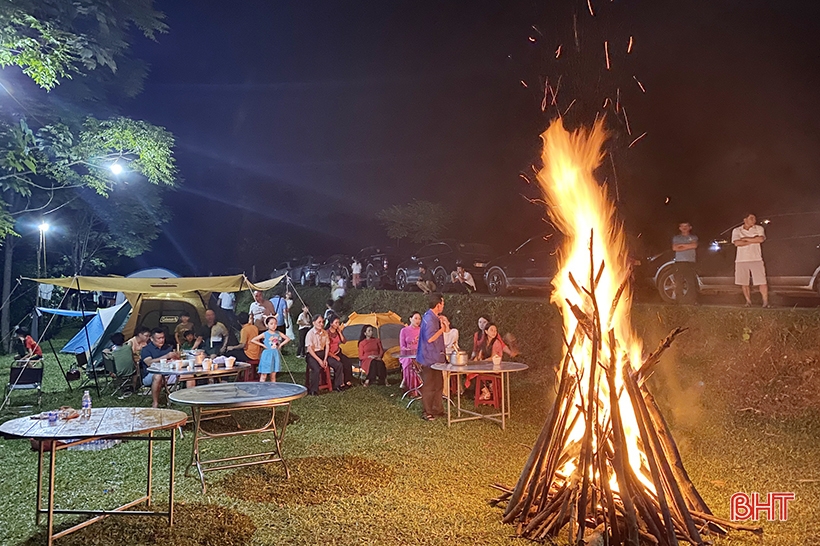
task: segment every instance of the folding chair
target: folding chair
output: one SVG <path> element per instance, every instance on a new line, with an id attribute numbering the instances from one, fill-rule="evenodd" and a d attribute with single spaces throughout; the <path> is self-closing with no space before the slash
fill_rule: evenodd
<path id="1" fill-rule="evenodd" d="M 126 345 L 118 348 L 107 355 L 104 354 L 103 359 L 105 366 L 106 373 L 112 378 L 113 389 L 112 394 L 122 392 L 124 388 L 132 383 L 133 376 L 136 371 L 134 364 L 132 352 L 130 347 Z"/>
<path id="2" fill-rule="evenodd" d="M 44 369 L 41 361 L 17 360 L 11 368 L 9 381 L 4 390 L 4 401 L 14 390 L 36 390 L 38 397 L 38 407 L 40 407 L 42 393 L 41 389 Z"/>

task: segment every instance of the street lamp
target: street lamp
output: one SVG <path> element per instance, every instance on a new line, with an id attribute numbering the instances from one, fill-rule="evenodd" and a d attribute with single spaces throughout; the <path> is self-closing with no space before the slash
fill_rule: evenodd
<path id="1" fill-rule="evenodd" d="M 111 172 L 116 176 L 121 174 L 123 170 L 123 166 L 116 162 L 114 162 L 110 167 Z"/>
<path id="2" fill-rule="evenodd" d="M 42 272 L 47 272 L 46 259 L 46 234 L 50 228 L 50 224 L 43 220 L 38 226 L 39 236 L 39 244 L 37 260 L 37 270 L 38 278 L 42 277 Z M 40 298 L 39 285 L 36 300 L 38 307 L 40 303 Z M 41 262 L 42 264 L 42 271 L 41 268 Z"/>

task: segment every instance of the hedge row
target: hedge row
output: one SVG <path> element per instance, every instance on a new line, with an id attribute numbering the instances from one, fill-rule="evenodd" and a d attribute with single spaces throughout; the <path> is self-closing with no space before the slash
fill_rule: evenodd
<path id="1" fill-rule="evenodd" d="M 820 311 L 813 309 L 779 309 L 769 310 L 711 306 L 681 307 L 653 304 L 638 304 L 633 307 L 633 325 L 645 344 L 644 351 L 651 352 L 670 330 L 677 326 L 688 328 L 667 353 L 652 383 L 652 388 L 680 412 L 697 401 L 721 403 L 737 410 L 777 416 L 789 416 L 820 408 L 820 371 L 817 364 L 820 359 Z M 561 355 L 561 318 L 556 308 L 546 299 L 489 298 L 485 296 L 445 295 L 445 312 L 461 333 L 462 348 L 470 349 L 478 317 L 484 313 L 497 323 L 502 333 L 512 332 L 517 338 L 522 360 L 532 368 L 536 377 L 551 383 L 554 367 Z M 425 296 L 418 292 L 383 291 L 365 289 L 349 291 L 340 309 L 343 314 L 394 310 L 406 320 L 413 311 L 426 311 Z M 323 312 L 330 290 L 325 288 L 299 289 L 299 293 L 314 314 Z"/>
<path id="2" fill-rule="evenodd" d="M 675 413 L 678 421 L 690 419 L 696 424 L 697 414 L 691 408 L 717 406 L 729 411 L 748 412 L 778 417 L 786 417 L 820 411 L 820 311 L 813 309 L 748 309 L 736 307 L 682 307 L 654 304 L 640 304 L 633 307 L 632 317 L 633 325 L 649 353 L 674 327 L 688 328 L 667 353 L 652 383 L 652 388 Z M 561 353 L 561 318 L 556 308 L 547 301 L 461 296 L 447 296 L 445 311 L 468 340 L 480 314 L 489 314 L 502 331 L 515 333 L 522 353 L 521 358 L 544 379 L 550 382 Z M 345 305 L 360 312 L 392 309 L 406 318 L 412 310 L 425 308 L 422 294 L 366 290 L 353 291 Z M 328 292 L 319 290 L 318 298 Z"/>

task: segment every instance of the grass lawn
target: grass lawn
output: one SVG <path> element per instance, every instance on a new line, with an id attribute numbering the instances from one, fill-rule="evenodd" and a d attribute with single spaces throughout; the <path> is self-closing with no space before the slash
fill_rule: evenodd
<path id="1" fill-rule="evenodd" d="M 486 422 L 461 423 L 448 429 L 445 421 L 423 422 L 417 402 L 407 411 L 397 386 L 360 388 L 298 400 L 292 409 L 301 419 L 288 427 L 283 449 L 292 466 L 292 478 L 287 482 L 277 464 L 208 474 L 208 495 L 201 495 L 198 478 L 182 476 L 190 456 L 191 434 L 177 444 L 177 525 L 169 532 L 160 518 L 110 518 L 60 540 L 56 544 L 170 544 L 174 545 L 309 544 L 512 544 L 514 528 L 500 523 L 501 510 L 487 505 L 497 492 L 488 486 L 493 483 L 514 484 L 553 399 L 551 378 L 532 370 L 512 377 L 513 416 L 506 431 Z M 672 425 L 690 476 L 715 513 L 728 518 L 729 497 L 736 491 L 795 491 L 788 522 L 765 523 L 764 538 L 738 533 L 717 544 L 746 545 L 789 545 L 813 543 L 820 534 L 820 422 L 813 416 L 779 422 L 725 406 L 719 377 L 710 377 L 695 367 L 673 372 L 681 383 L 703 380 L 702 390 L 683 397 L 657 395 Z M 133 441 L 99 452 L 64 452 L 59 453 L 57 505 L 112 507 L 140 494 L 144 479 L 145 443 Z M 0 545 L 44 544 L 42 531 L 33 522 L 36 455 L 25 440 L 0 441 L 2 501 L 0 505 Z M 68 392 L 52 356 L 47 363 L 43 409 L 64 405 L 80 406 L 81 391 Z M 268 438 L 258 435 L 205 443 L 208 455 L 226 455 L 260 447 Z M 155 451 L 155 496 L 160 500 L 166 492 L 163 469 L 167 467 L 167 443 L 160 443 Z M 133 396 L 123 400 L 110 397 L 94 398 L 94 405 L 150 405 L 150 396 Z M 304 362 L 287 356 L 297 383 L 303 383 Z M 18 407 L 4 410 L 0 419 L 5 420 L 32 412 Z M 0 360 L 0 376 L 7 380 L 10 359 Z M 20 404 L 34 397 L 16 392 L 11 403 Z M 285 372 L 278 379 L 291 381 Z M 663 384 L 659 391 L 675 389 Z"/>

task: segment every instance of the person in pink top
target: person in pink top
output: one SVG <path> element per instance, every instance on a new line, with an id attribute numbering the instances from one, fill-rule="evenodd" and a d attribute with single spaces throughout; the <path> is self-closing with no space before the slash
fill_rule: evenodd
<path id="1" fill-rule="evenodd" d="M 402 329 L 399 336 L 400 348 L 401 353 L 416 353 L 418 345 L 421 319 L 421 314 L 418 312 L 413 312 L 410 317 L 410 324 Z M 400 361 L 402 369 L 402 383 L 405 389 L 415 396 L 419 396 L 420 379 L 416 369 L 418 365 L 413 358 L 402 358 Z"/>

